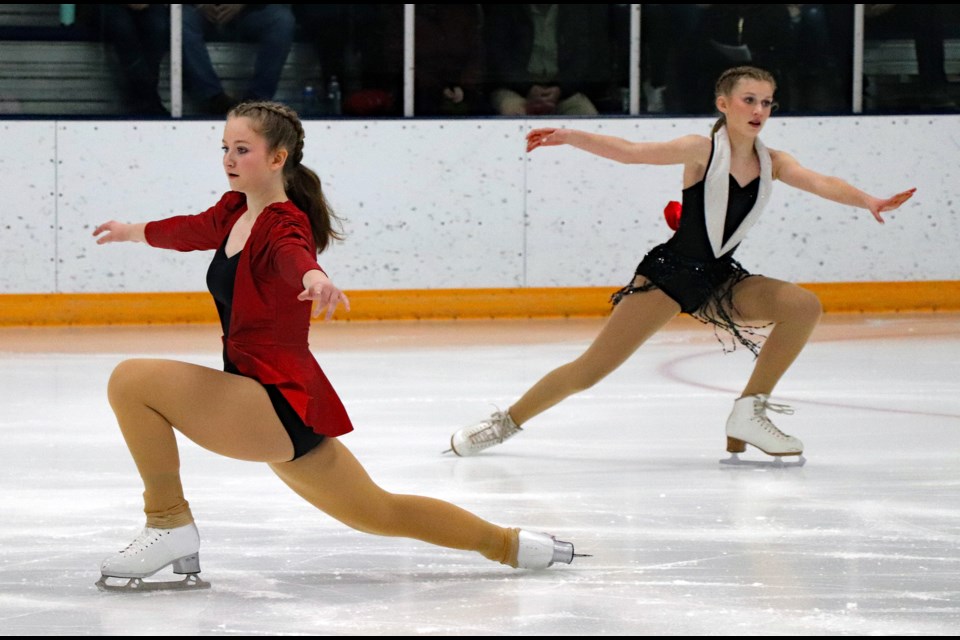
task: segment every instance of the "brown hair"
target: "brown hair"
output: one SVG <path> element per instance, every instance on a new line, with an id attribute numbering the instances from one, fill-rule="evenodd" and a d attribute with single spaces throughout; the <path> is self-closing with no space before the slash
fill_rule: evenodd
<path id="1" fill-rule="evenodd" d="M 766 70 L 751 66 L 740 66 L 726 69 L 719 77 L 715 86 L 715 98 L 721 96 L 730 96 L 738 82 L 742 79 L 748 79 L 770 83 L 775 92 L 777 86 L 776 82 L 772 74 Z M 711 138 L 726 123 L 725 114 L 721 114 L 711 130 Z"/>
<path id="2" fill-rule="evenodd" d="M 270 150 L 284 149 L 288 150 L 288 157 L 283 169 L 285 188 L 291 201 L 308 216 L 318 253 L 322 252 L 331 241 L 344 239 L 341 230 L 333 228 L 335 222 L 339 228 L 340 219 L 334 214 L 323 193 L 320 180 L 316 173 L 301 163 L 303 158 L 304 130 L 297 113 L 289 107 L 281 103 L 268 101 L 252 101 L 239 104 L 230 110 L 227 117 L 246 117 L 251 119 L 255 130 L 266 139 Z"/>

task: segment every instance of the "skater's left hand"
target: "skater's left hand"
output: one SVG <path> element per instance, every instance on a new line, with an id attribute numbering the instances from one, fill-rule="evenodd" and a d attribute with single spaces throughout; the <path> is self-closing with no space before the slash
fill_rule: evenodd
<path id="1" fill-rule="evenodd" d="M 303 301 L 311 300 L 315 303 L 312 313 L 312 318 L 317 318 L 326 311 L 325 321 L 331 319 L 337 307 L 342 303 L 346 311 L 350 312 L 350 305 L 347 296 L 333 284 L 327 276 L 320 271 L 319 276 L 311 279 L 312 280 L 298 296 L 298 300 Z"/>
<path id="2" fill-rule="evenodd" d="M 870 204 L 869 209 L 877 221 L 883 225 L 884 221 L 881 215 L 882 212 L 895 210 L 912 197 L 917 188 L 913 188 L 906 191 L 901 192 L 889 198 L 883 199 L 875 198 Z"/>

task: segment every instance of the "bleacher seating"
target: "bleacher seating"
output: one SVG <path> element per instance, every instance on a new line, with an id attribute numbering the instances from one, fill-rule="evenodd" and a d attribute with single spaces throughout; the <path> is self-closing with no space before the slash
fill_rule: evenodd
<path id="1" fill-rule="evenodd" d="M 100 38 L 98 25 L 80 19 L 72 25 L 61 25 L 59 4 L 0 4 L 0 114 L 24 114 L 40 116 L 122 116 L 112 51 Z M 867 39 L 864 44 L 864 74 L 868 91 L 883 91 L 892 85 L 911 82 L 918 72 L 913 40 L 907 39 Z M 321 71 L 314 47 L 304 42 L 296 42 L 288 59 L 281 80 L 276 99 L 297 107 L 305 84 L 317 84 Z M 228 93 L 242 95 L 245 82 L 252 72 L 254 49 L 252 45 L 228 42 L 209 42 L 211 57 Z M 960 37 L 945 41 L 946 73 L 955 78 L 960 74 Z M 160 95 L 169 107 L 169 59 L 162 65 Z M 186 95 L 183 115 L 192 116 L 199 112 Z M 76 5 L 78 9 L 96 5 Z"/>
<path id="2" fill-rule="evenodd" d="M 906 80 L 917 74 L 917 61 L 914 43 L 912 39 L 881 39 L 871 40 L 864 41 L 864 76 L 899 76 Z M 949 75 L 960 75 L 960 39 L 947 39 L 944 44 L 945 54 L 945 72 Z"/>
<path id="3" fill-rule="evenodd" d="M 0 5 L 0 114 L 25 114 L 43 116 L 122 116 L 120 94 L 114 69 L 115 61 L 109 46 L 98 37 L 98 30 L 87 25 L 60 25 L 59 5 Z M 208 46 L 213 63 L 228 93 L 242 96 L 247 78 L 251 76 L 256 48 L 249 44 L 229 42 L 210 42 Z M 295 106 L 299 103 L 304 85 L 309 83 L 316 84 L 321 75 L 315 48 L 307 43 L 296 42 L 286 63 L 276 99 Z M 169 108 L 169 57 L 161 66 L 160 95 Z M 199 113 L 186 95 L 183 114 L 189 116 Z"/>

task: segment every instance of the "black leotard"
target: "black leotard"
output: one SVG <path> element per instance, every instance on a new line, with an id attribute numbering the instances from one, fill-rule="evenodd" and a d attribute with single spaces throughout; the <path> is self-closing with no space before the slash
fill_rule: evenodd
<path id="1" fill-rule="evenodd" d="M 207 273 L 207 282 L 208 288 L 214 298 L 224 336 L 229 335 L 230 320 L 234 290 L 234 285 L 240 253 L 227 257 L 225 251 L 226 238 L 223 244 L 215 253 Z M 301 457 L 322 442 L 325 436 L 316 433 L 304 423 L 280 392 L 275 385 L 265 384 L 264 386 L 279 418 L 289 436 L 294 447 L 294 459 Z M 242 375 L 228 358 L 224 347 L 223 355 L 224 371 L 238 375 Z"/>

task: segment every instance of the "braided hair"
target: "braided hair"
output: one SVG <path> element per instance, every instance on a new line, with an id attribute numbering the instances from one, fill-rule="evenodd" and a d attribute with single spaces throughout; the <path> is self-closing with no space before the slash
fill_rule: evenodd
<path id="1" fill-rule="evenodd" d="M 716 83 L 715 90 L 715 97 L 724 96 L 730 96 L 738 82 L 743 78 L 769 83 L 775 91 L 776 89 L 776 82 L 772 74 L 765 70 L 751 66 L 738 66 L 726 70 L 721 74 Z M 711 138 L 720 128 L 726 124 L 726 115 L 722 113 L 714 125 L 711 132 Z"/>
<path id="2" fill-rule="evenodd" d="M 297 112 L 284 104 L 270 101 L 249 101 L 238 104 L 230 110 L 227 117 L 246 117 L 252 121 L 254 129 L 265 138 L 271 150 L 284 149 L 288 150 L 288 158 L 283 168 L 284 187 L 291 201 L 308 216 L 318 253 L 322 252 L 332 240 L 343 240 L 343 235 L 339 227 L 341 221 L 333 212 L 323 193 L 320 179 L 314 171 L 302 164 L 305 133 Z"/>

